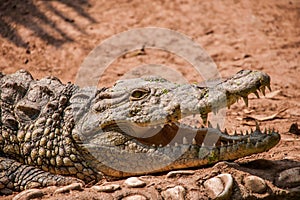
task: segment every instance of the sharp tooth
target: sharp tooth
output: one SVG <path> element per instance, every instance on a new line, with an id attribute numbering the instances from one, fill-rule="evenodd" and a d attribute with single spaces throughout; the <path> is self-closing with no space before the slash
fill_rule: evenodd
<path id="1" fill-rule="evenodd" d="M 270 92 L 272 91 L 271 88 L 270 84 L 271 83 L 267 84 L 267 87 Z"/>
<path id="2" fill-rule="evenodd" d="M 188 143 L 188 141 L 186 137 L 183 137 L 183 144 L 187 145 Z"/>
<path id="3" fill-rule="evenodd" d="M 265 134 L 267 134 L 267 128 L 265 126 L 264 133 Z"/>
<path id="4" fill-rule="evenodd" d="M 219 124 L 217 122 L 217 128 L 220 132 L 221 130 Z"/>
<path id="5" fill-rule="evenodd" d="M 231 142 L 234 144 L 236 144 L 236 141 L 234 140 Z"/>
<path id="6" fill-rule="evenodd" d="M 155 129 L 158 127 L 155 125 L 154 128 Z"/>
<path id="7" fill-rule="evenodd" d="M 230 142 L 228 140 L 227 145 L 228 146 L 230 146 Z"/>
<path id="8" fill-rule="evenodd" d="M 244 102 L 247 107 L 248 107 L 248 97 L 243 97 Z"/>
<path id="9" fill-rule="evenodd" d="M 212 125 L 210 121 L 208 121 L 208 126 L 209 128 L 213 128 Z"/>
<path id="10" fill-rule="evenodd" d="M 224 130 L 224 134 L 228 135 L 228 132 L 226 128 Z"/>
<path id="11" fill-rule="evenodd" d="M 156 148 L 156 145 L 154 144 L 152 144 L 152 147 Z"/>
<path id="12" fill-rule="evenodd" d="M 265 97 L 265 86 L 262 86 L 261 85 L 260 90 Z"/>
<path id="13" fill-rule="evenodd" d="M 253 129 L 251 128 L 250 127 L 251 135 L 253 133 Z"/>
<path id="14" fill-rule="evenodd" d="M 159 148 L 162 148 L 164 146 L 161 144 L 159 144 Z"/>
<path id="15" fill-rule="evenodd" d="M 262 142 L 261 141 L 257 141 L 255 144 L 255 147 L 258 148 L 262 145 Z"/>
<path id="16" fill-rule="evenodd" d="M 169 148 L 170 146 L 170 144 L 168 144 L 165 146 Z"/>
<path id="17" fill-rule="evenodd" d="M 217 109 L 214 109 L 212 110 L 214 115 L 218 114 L 217 113 Z"/>
<path id="18" fill-rule="evenodd" d="M 174 145 L 176 148 L 178 145 L 178 143 L 176 141 Z"/>
<path id="19" fill-rule="evenodd" d="M 247 143 L 250 143 L 251 142 L 250 138 L 247 138 Z"/>
<path id="20" fill-rule="evenodd" d="M 246 135 L 249 135 L 249 133 L 247 129 L 246 131 Z"/>
<path id="21" fill-rule="evenodd" d="M 262 132 L 260 130 L 260 129 L 259 125 L 257 121 L 255 121 L 256 125 L 256 131 Z"/>
<path id="22" fill-rule="evenodd" d="M 234 133 L 235 137 L 237 135 L 237 131 L 235 129 Z"/>
<path id="23" fill-rule="evenodd" d="M 221 141 L 221 147 L 225 146 L 224 145 L 223 141 L 222 143 Z"/>
<path id="24" fill-rule="evenodd" d="M 215 107 L 214 109 L 213 107 L 213 112 L 215 115 L 218 114 L 220 108 L 219 107 Z"/>
<path id="25" fill-rule="evenodd" d="M 159 126 L 162 128 L 165 126 L 162 124 Z"/>
<path id="26" fill-rule="evenodd" d="M 271 131 L 271 128 L 269 134 L 271 134 L 275 132 L 275 129 L 273 127 Z"/>
<path id="27" fill-rule="evenodd" d="M 242 130 L 241 132 L 240 130 L 240 134 L 243 135 L 244 135 Z"/>
<path id="28" fill-rule="evenodd" d="M 207 122 L 208 114 L 201 114 L 201 119 L 202 117 L 203 124 L 207 124 Z"/>
<path id="29" fill-rule="evenodd" d="M 260 98 L 258 92 L 256 91 L 254 92 L 253 93 L 257 96 L 255 97 Z"/>
<path id="30" fill-rule="evenodd" d="M 194 145 L 198 144 L 197 143 L 195 138 L 193 138 L 192 143 Z"/>
<path id="31" fill-rule="evenodd" d="M 204 147 L 205 146 L 204 141 L 201 146 L 202 147 Z"/>

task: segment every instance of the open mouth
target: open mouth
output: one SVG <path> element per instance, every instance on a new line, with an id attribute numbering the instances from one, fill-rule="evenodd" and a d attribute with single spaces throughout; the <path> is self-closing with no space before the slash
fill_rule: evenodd
<path id="1" fill-rule="evenodd" d="M 184 145 L 188 145 L 201 147 L 214 148 L 226 147 L 235 145 L 240 144 L 244 144 L 250 146 L 257 146 L 261 143 L 265 143 L 266 139 L 274 137 L 278 137 L 278 134 L 272 130 L 267 130 L 261 131 L 258 125 L 257 125 L 255 130 L 246 131 L 243 133 L 237 134 L 236 132 L 230 136 L 227 131 L 222 132 L 220 129 L 216 128 L 208 127 L 196 128 L 183 124 L 178 123 L 173 123 L 167 124 L 161 127 L 149 128 L 143 128 L 144 130 L 142 137 L 134 137 L 133 140 L 142 144 L 156 148 L 160 148 L 172 146 Z M 145 137 L 148 135 L 150 137 Z"/>

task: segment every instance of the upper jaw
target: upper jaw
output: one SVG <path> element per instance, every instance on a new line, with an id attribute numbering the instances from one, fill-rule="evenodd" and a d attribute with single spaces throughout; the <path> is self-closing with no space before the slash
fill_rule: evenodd
<path id="1" fill-rule="evenodd" d="M 221 109 L 225 107 L 229 107 L 241 98 L 242 98 L 248 107 L 248 94 L 254 93 L 258 98 L 258 90 L 264 95 L 266 86 L 270 90 L 270 78 L 267 74 L 258 71 L 242 70 L 232 77 L 213 86 L 207 87 L 198 87 L 194 85 L 190 86 L 186 85 L 176 88 L 174 95 L 179 93 L 183 96 L 178 95 L 174 97 L 175 101 L 171 101 L 169 105 L 162 110 L 165 116 L 162 118 L 143 123 L 138 123 L 134 122 L 130 123 L 133 129 L 161 128 L 167 124 L 178 124 L 180 120 L 188 116 L 199 114 L 201 115 L 204 126 L 207 122 L 207 116 L 209 112 L 217 113 Z"/>
<path id="2" fill-rule="evenodd" d="M 157 87 L 157 83 L 162 88 L 168 88 L 169 92 L 163 92 L 159 93 L 159 102 L 155 104 L 151 102 L 156 97 L 157 93 L 155 93 L 151 90 L 149 98 L 143 100 L 146 106 L 144 108 L 142 102 L 129 102 L 127 108 L 117 110 L 118 114 L 118 118 L 109 118 L 107 123 L 104 123 L 106 119 L 102 119 L 100 125 L 102 129 L 109 124 L 114 122 L 114 120 L 128 122 L 139 127 L 157 126 L 158 127 L 167 124 L 173 123 L 189 115 L 200 114 L 203 120 L 203 124 L 206 125 L 208 113 L 212 112 L 217 113 L 222 108 L 229 107 L 241 98 L 244 100 L 246 105 L 248 105 L 248 95 L 252 93 L 258 96 L 258 91 L 261 91 L 264 95 L 266 87 L 270 88 L 270 77 L 266 74 L 262 72 L 246 70 L 242 70 L 230 78 L 207 87 L 202 87 L 191 84 L 178 85 L 165 81 L 161 86 L 159 82 L 149 82 L 149 86 L 145 82 L 141 87 L 147 85 L 147 86 Z M 139 107 L 143 110 L 133 116 L 127 117 L 129 114 L 125 111 L 129 108 Z M 125 86 L 121 84 L 122 85 L 118 87 Z"/>

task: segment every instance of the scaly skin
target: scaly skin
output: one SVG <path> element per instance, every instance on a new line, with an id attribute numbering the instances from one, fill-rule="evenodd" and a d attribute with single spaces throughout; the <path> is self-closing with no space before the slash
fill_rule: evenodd
<path id="1" fill-rule="evenodd" d="M 6 193 L 12 190 L 22 190 L 28 188 L 52 185 L 64 185 L 80 179 L 87 183 L 105 178 L 119 178 L 134 175 L 159 172 L 182 168 L 197 167 L 218 162 L 222 160 L 232 160 L 249 155 L 265 151 L 276 145 L 280 139 L 280 135 L 272 130 L 262 134 L 259 129 L 243 135 L 230 135 L 216 128 L 197 128 L 181 123 L 182 119 L 190 115 L 201 114 L 205 124 L 209 112 L 215 112 L 224 107 L 229 107 L 241 97 L 248 103 L 247 95 L 251 93 L 257 94 L 257 89 L 263 92 L 270 84 L 270 79 L 268 75 L 262 72 L 245 70 L 239 72 L 231 78 L 208 87 L 187 84 L 181 85 L 170 82 L 164 79 L 155 77 L 134 79 L 118 81 L 113 87 L 98 90 L 91 88 L 79 88 L 72 84 L 62 84 L 58 79 L 50 77 L 35 81 L 28 72 L 22 70 L 10 75 L 0 74 L 1 100 L 0 141 L 0 193 Z"/>

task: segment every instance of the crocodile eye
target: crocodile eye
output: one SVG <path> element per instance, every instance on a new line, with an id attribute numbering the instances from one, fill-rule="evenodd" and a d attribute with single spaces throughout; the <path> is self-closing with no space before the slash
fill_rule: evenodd
<path id="1" fill-rule="evenodd" d="M 130 100 L 139 100 L 145 97 L 149 94 L 150 91 L 148 89 L 142 88 L 138 88 L 140 89 L 136 89 L 132 91 L 130 98 Z"/>

